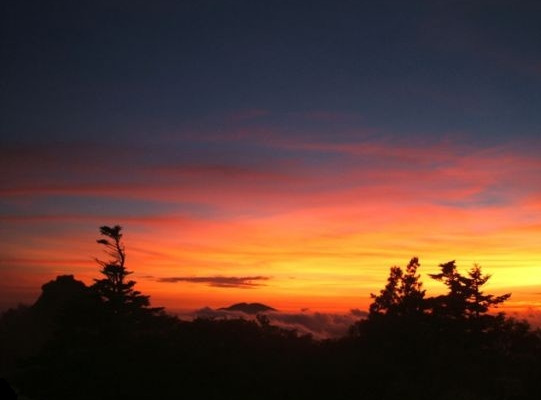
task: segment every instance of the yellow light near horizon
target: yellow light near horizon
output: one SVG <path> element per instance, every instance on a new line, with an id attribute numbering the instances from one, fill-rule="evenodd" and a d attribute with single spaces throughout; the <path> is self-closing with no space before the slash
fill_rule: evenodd
<path id="1" fill-rule="evenodd" d="M 443 155 L 447 161 L 441 168 L 391 168 L 344 171 L 348 186 L 334 187 L 335 176 L 329 176 L 311 193 L 268 193 L 273 201 L 268 202 L 263 194 L 253 192 L 249 183 L 245 188 L 251 201 L 261 200 L 264 205 L 244 212 L 237 202 L 247 200 L 230 191 L 223 198 L 217 191 L 207 192 L 204 184 L 196 187 L 191 199 L 216 208 L 219 217 L 165 218 L 132 219 L 132 225 L 125 225 L 124 239 L 128 256 L 127 266 L 143 292 L 152 296 L 154 304 L 160 302 L 173 307 L 217 305 L 249 300 L 272 302 L 274 307 L 367 308 L 370 293 L 376 293 L 384 287 L 390 266 L 405 266 L 412 256 L 419 256 L 421 264 L 420 272 L 429 295 L 443 293 L 446 287 L 428 278 L 428 274 L 438 272 L 438 264 L 456 259 L 459 270 L 464 273 L 475 263 L 481 264 L 485 273 L 493 275 L 487 286 L 489 291 L 502 292 L 533 285 L 541 287 L 539 235 L 541 231 L 540 196 L 535 194 L 528 179 L 522 178 L 520 196 L 509 196 L 509 200 L 491 203 L 491 192 L 483 193 L 494 182 L 503 182 L 511 188 L 515 187 L 518 171 L 533 179 L 532 171 L 539 170 L 539 161 L 516 158 L 512 172 L 501 169 L 490 151 L 479 159 L 458 154 L 429 154 L 434 160 Z M 0 245 L 9 262 L 4 268 L 18 268 L 36 287 L 60 273 L 72 273 L 91 284 L 99 269 L 92 257 L 104 258 L 101 247 L 96 244 L 97 230 L 83 234 L 66 229 L 62 235 L 34 235 L 28 241 L 9 236 Z M 253 289 L 209 287 L 206 283 L 162 283 L 158 279 L 170 277 L 212 277 L 217 276 L 241 277 L 264 276 L 269 278 Z M 409 149 L 381 148 L 382 155 L 394 162 L 410 154 Z M 167 201 L 186 201 L 167 192 Z M 480 193 L 488 197 L 487 205 L 477 199 Z M 16 223 L 9 226 L 17 232 Z M 417 151 L 419 157 L 425 153 Z"/>

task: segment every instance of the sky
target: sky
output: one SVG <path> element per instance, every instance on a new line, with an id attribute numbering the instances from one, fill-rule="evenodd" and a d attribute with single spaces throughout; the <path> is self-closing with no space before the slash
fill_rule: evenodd
<path id="1" fill-rule="evenodd" d="M 280 310 L 330 312 L 367 309 L 372 294 L 383 288 L 390 266 L 405 266 L 411 257 L 420 257 L 422 278 L 429 295 L 445 290 L 426 275 L 437 272 L 439 264 L 454 259 L 462 272 L 476 263 L 493 276 L 486 289 L 497 294 L 514 293 L 506 308 L 534 313 L 541 311 L 541 13 L 539 1 L 241 1 L 21 1 L 7 0 L 0 9 L 0 309 L 36 300 L 42 284 L 62 274 L 72 274 L 89 285 L 100 273 L 95 258 L 106 258 L 97 242 L 100 225 L 122 225 L 128 266 L 139 290 L 151 296 L 152 303 L 175 311 L 225 306 L 242 301 L 259 301 Z"/>

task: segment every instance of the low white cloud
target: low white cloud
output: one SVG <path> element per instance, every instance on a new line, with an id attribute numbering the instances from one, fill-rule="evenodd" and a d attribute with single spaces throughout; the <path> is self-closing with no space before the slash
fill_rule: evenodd
<path id="1" fill-rule="evenodd" d="M 274 311 L 264 312 L 264 315 L 268 317 L 271 325 L 281 328 L 296 331 L 302 335 L 311 335 L 316 339 L 325 339 L 341 337 L 347 335 L 350 326 L 360 319 L 366 317 L 367 313 L 361 310 L 354 309 L 347 313 L 329 313 L 305 311 L 297 312 L 286 312 Z M 183 315 L 180 317 L 197 318 L 207 318 L 228 319 L 241 318 L 249 320 L 255 320 L 257 316 L 247 314 L 240 311 L 232 311 L 221 309 L 215 309 L 208 307 L 204 307 L 192 313 Z"/>

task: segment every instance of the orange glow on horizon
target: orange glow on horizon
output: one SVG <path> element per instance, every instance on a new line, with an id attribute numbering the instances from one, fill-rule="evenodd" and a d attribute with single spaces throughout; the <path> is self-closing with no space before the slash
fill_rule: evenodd
<path id="1" fill-rule="evenodd" d="M 101 190 L 96 194 L 92 185 L 62 188 L 68 193 L 119 196 L 171 204 L 186 202 L 213 207 L 215 215 L 191 214 L 181 209 L 148 216 L 132 213 L 116 218 L 109 215 L 90 216 L 65 215 L 4 217 L 3 224 L 15 234 L 4 234 L 1 246 L 3 256 L 0 266 L 1 289 L 11 297 L 2 301 L 13 305 L 16 295 L 30 302 L 30 294 L 39 293 L 40 285 L 60 274 L 72 274 L 88 283 L 99 274 L 93 257 L 103 258 L 102 248 L 95 243 L 100 225 L 118 223 L 123 226 L 128 257 L 127 265 L 138 282 L 138 289 L 152 296 L 153 305 L 163 305 L 171 309 L 192 309 L 206 306 L 219 307 L 242 301 L 258 301 L 283 310 L 310 309 L 344 311 L 354 308 L 366 309 L 370 301 L 369 294 L 378 292 L 384 286 L 390 265 L 404 266 L 413 255 L 420 258 L 424 284 L 430 296 L 445 289 L 425 275 L 437 271 L 438 264 L 455 259 L 461 272 L 477 263 L 493 276 L 488 288 L 496 293 L 518 290 L 508 303 L 511 308 L 539 307 L 539 298 L 532 294 L 530 299 L 522 287 L 541 287 L 539 239 L 541 228 L 541 199 L 535 185 L 541 175 L 541 162 L 534 158 L 520 157 L 500 149 L 462 154 L 460 149 L 426 149 L 374 146 L 357 147 L 327 146 L 327 150 L 356 160 L 359 154 L 378 164 L 379 168 L 364 168 L 354 165 L 337 175 L 310 167 L 293 172 L 282 166 L 280 173 L 197 167 L 170 169 L 152 181 L 149 188 L 136 184 Z M 161 278 L 220 277 L 268 277 L 250 288 L 220 287 L 185 281 L 173 283 L 159 282 Z M 168 183 L 169 175 L 179 176 L 186 185 L 177 187 Z M 14 202 L 20 201 L 20 195 L 7 188 L 3 193 Z M 304 151 L 321 151 L 325 146 L 305 145 Z M 48 189 L 44 186 L 35 195 L 44 196 Z M 274 188 L 266 179 L 283 183 Z M 509 168 L 499 168 L 503 159 Z"/>

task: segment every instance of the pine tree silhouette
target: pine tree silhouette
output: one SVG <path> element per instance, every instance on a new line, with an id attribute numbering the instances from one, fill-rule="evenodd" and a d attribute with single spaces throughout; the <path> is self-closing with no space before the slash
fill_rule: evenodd
<path id="1" fill-rule="evenodd" d="M 126 278 L 133 272 L 127 270 L 125 266 L 126 260 L 126 254 L 124 245 L 122 242 L 122 226 L 116 225 L 112 227 L 106 226 L 99 227 L 101 235 L 105 237 L 97 240 L 98 243 L 106 247 L 106 253 L 111 257 L 109 261 L 96 260 L 102 267 L 100 271 L 105 277 L 101 279 L 94 279 L 95 283 L 92 287 L 105 304 L 109 311 L 117 315 L 130 315 L 144 311 L 154 312 L 161 309 L 155 308 L 150 308 L 149 296 L 143 295 L 138 291 L 134 289 L 136 282 Z"/>

